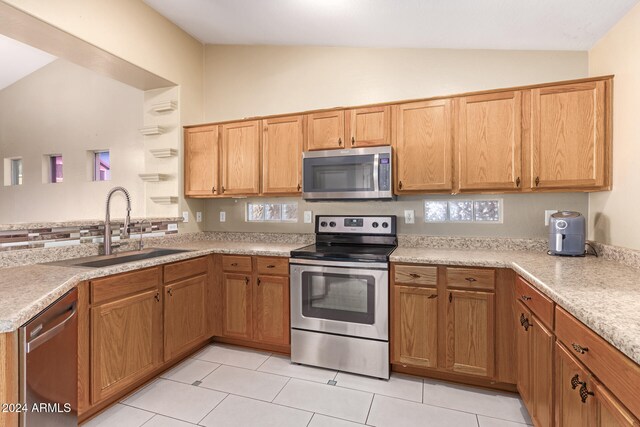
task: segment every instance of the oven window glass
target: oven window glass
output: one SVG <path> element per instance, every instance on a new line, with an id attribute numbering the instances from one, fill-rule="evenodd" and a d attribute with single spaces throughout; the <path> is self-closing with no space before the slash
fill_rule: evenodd
<path id="1" fill-rule="evenodd" d="M 374 170 L 374 156 L 370 155 L 361 155 L 359 156 L 349 156 L 321 158 L 310 158 L 304 160 L 304 182 L 305 192 L 345 192 L 368 191 L 375 191 Z"/>
<path id="2" fill-rule="evenodd" d="M 374 325 L 375 317 L 374 307 L 375 299 L 375 288 L 374 277 L 366 275 L 344 274 L 313 272 L 302 272 L 302 315 L 306 317 Z"/>

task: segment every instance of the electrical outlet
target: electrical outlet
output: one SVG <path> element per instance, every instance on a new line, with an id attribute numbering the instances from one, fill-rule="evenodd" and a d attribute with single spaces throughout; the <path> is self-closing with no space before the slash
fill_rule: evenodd
<path id="1" fill-rule="evenodd" d="M 220 222 L 225 222 L 226 220 L 226 212 L 224 211 L 220 211 L 220 216 L 219 214 Z"/>
<path id="2" fill-rule="evenodd" d="M 196 212 L 196 222 L 200 223 L 201 221 L 202 223 L 202 212 Z"/>
<path id="3" fill-rule="evenodd" d="M 411 224 L 415 223 L 415 211 L 413 210 L 405 210 L 404 213 L 405 224 Z"/>
<path id="4" fill-rule="evenodd" d="M 555 213 L 559 211 L 557 210 L 545 210 L 545 226 L 549 226 L 550 222 L 550 216 Z"/>
<path id="5" fill-rule="evenodd" d="M 177 231 L 178 229 L 178 224 L 174 223 L 171 223 L 167 225 L 167 230 L 170 231 Z"/>
<path id="6" fill-rule="evenodd" d="M 304 223 L 312 223 L 312 211 L 304 211 Z"/>
<path id="7" fill-rule="evenodd" d="M 189 213 L 188 211 L 184 211 L 182 214 L 183 220 L 184 223 L 188 223 L 189 221 Z"/>

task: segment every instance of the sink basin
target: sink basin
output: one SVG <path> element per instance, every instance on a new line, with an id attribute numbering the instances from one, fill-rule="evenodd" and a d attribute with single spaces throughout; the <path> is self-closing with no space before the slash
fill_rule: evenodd
<path id="1" fill-rule="evenodd" d="M 48 264 L 77 267 L 94 267 L 92 268 L 104 267 L 148 259 L 186 252 L 190 250 L 153 248 L 149 248 L 141 251 L 130 251 L 109 255 L 96 256 L 79 258 L 50 263 Z"/>

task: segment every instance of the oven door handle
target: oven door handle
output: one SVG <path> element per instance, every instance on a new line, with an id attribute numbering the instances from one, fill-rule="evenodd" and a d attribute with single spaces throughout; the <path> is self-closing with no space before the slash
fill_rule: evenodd
<path id="1" fill-rule="evenodd" d="M 305 265 L 323 267 L 331 267 L 346 268 L 363 270 L 388 270 L 390 264 L 383 262 L 353 262 L 337 261 L 314 259 L 290 258 L 290 265 Z"/>

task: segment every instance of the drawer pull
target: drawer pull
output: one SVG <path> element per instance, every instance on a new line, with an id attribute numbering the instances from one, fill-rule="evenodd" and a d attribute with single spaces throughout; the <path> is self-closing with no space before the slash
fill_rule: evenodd
<path id="1" fill-rule="evenodd" d="M 465 280 L 471 283 L 474 282 L 475 282 L 478 280 L 472 277 L 466 277 Z"/>
<path id="2" fill-rule="evenodd" d="M 580 382 L 579 375 L 577 374 L 572 377 L 571 380 L 571 385 L 572 389 L 576 389 L 579 385 L 585 384 L 581 381 Z"/>
<path id="3" fill-rule="evenodd" d="M 258 278 L 257 281 L 257 286 L 260 286 L 261 282 L 260 278 Z"/>
<path id="4" fill-rule="evenodd" d="M 428 296 L 428 299 L 432 299 L 437 298 L 438 295 L 436 294 L 432 294 Z"/>
<path id="5" fill-rule="evenodd" d="M 239 265 L 237 264 L 239 263 L 235 262 L 230 264 L 232 265 L 230 266 L 235 267 Z"/>
<path id="6" fill-rule="evenodd" d="M 532 299 L 533 298 L 525 295 L 522 295 L 521 298 L 524 301 L 528 301 Z"/>
<path id="7" fill-rule="evenodd" d="M 270 264 L 265 267 L 269 269 L 275 268 L 275 265 L 271 264 Z"/>
<path id="8" fill-rule="evenodd" d="M 415 279 L 422 277 L 419 274 L 413 273 L 408 274 L 413 278 L 417 278 Z"/>
<path id="9" fill-rule="evenodd" d="M 160 295 L 159 297 L 160 293 L 158 292 L 156 292 L 155 297 L 154 297 L 157 302 L 161 301 L 160 300 Z"/>
<path id="10" fill-rule="evenodd" d="M 574 343 L 572 343 L 572 346 L 575 351 L 580 354 L 584 354 L 589 351 L 587 347 L 582 347 L 581 345 Z"/>
<path id="11" fill-rule="evenodd" d="M 172 290 L 170 287 L 167 291 L 167 293 L 170 295 L 168 296 L 173 296 L 172 291 Z"/>
<path id="12" fill-rule="evenodd" d="M 594 392 L 588 390 L 585 382 L 583 382 L 581 387 L 579 391 L 582 403 L 586 403 L 587 398 L 594 395 Z"/>
<path id="13" fill-rule="evenodd" d="M 245 284 L 248 285 L 249 283 L 249 278 L 247 277 L 245 277 Z"/>

